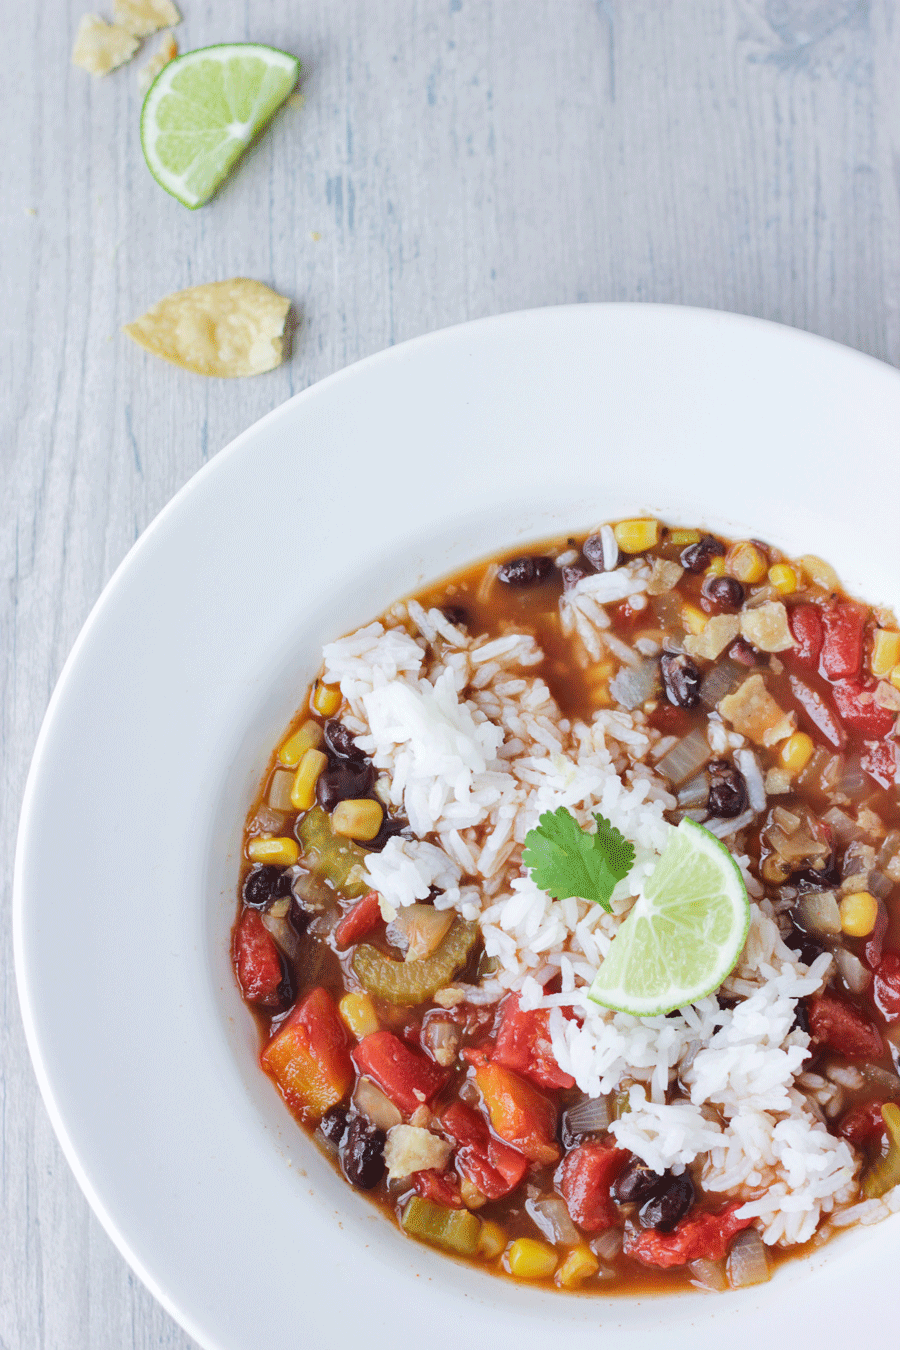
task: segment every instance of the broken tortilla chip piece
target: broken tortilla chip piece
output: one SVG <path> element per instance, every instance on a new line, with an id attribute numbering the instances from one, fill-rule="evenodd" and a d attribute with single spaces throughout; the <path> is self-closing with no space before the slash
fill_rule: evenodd
<path id="1" fill-rule="evenodd" d="M 167 32 L 163 37 L 157 50 L 150 59 L 138 72 L 138 86 L 140 94 L 145 96 L 157 76 L 166 65 L 178 55 L 178 45 L 171 32 Z"/>
<path id="2" fill-rule="evenodd" d="M 226 378 L 258 374 L 276 368 L 283 360 L 283 332 L 290 301 L 262 283 L 244 277 L 197 286 L 171 294 L 153 306 L 140 318 L 124 328 L 126 334 L 150 352 L 195 373 Z"/>
<path id="3" fill-rule="evenodd" d="M 115 23 L 136 37 L 141 38 L 148 36 L 161 29 L 179 24 L 181 20 L 181 15 L 172 0 L 114 0 L 113 9 Z"/>
<path id="4" fill-rule="evenodd" d="M 102 76 L 130 60 L 139 46 L 139 42 L 129 31 L 116 25 L 109 25 L 100 15 L 89 13 L 82 16 L 77 33 L 72 55 L 72 64 L 81 68 L 96 76 Z"/>

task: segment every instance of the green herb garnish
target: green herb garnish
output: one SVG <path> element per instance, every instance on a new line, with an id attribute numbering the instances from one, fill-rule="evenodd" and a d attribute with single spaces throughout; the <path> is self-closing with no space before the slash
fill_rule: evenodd
<path id="1" fill-rule="evenodd" d="M 595 814 L 596 833 L 587 833 L 567 809 L 561 806 L 555 812 L 546 812 L 540 817 L 538 826 L 526 834 L 523 862 L 530 870 L 537 885 L 555 899 L 575 897 L 597 902 L 608 911 L 612 910 L 609 901 L 616 884 L 628 874 L 634 862 L 635 849 L 611 823 L 599 814 Z"/>

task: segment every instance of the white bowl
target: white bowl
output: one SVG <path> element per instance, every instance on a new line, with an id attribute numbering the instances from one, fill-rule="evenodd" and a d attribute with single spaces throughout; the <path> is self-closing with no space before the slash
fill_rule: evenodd
<path id="1" fill-rule="evenodd" d="M 845 1237 L 808 1259 L 783 1265 L 770 1285 L 738 1294 L 626 1299 L 564 1297 L 499 1280 L 410 1242 L 338 1177 L 295 1124 L 256 1063 L 256 1030 L 238 995 L 228 958 L 243 819 L 272 746 L 317 667 L 321 643 L 376 615 L 393 599 L 482 554 L 637 511 L 768 539 L 795 553 L 819 552 L 837 567 L 849 589 L 873 601 L 900 603 L 897 528 L 900 378 L 894 370 L 826 341 L 751 319 L 672 307 L 605 305 L 526 312 L 455 328 L 378 355 L 302 393 L 243 434 L 185 487 L 133 548 L 100 599 L 73 650 L 47 712 L 26 790 L 14 883 L 16 962 L 26 1031 L 45 1101 L 69 1161 L 97 1214 L 134 1269 L 185 1328 L 209 1350 L 341 1344 L 362 1335 L 368 1350 L 456 1347 L 461 1334 L 495 1350 L 542 1343 L 552 1330 L 570 1347 L 638 1350 L 674 1342 L 712 1350 L 736 1322 L 766 1343 L 810 1347 L 857 1334 L 861 1306 L 874 1321 L 893 1306 L 900 1219 Z"/>

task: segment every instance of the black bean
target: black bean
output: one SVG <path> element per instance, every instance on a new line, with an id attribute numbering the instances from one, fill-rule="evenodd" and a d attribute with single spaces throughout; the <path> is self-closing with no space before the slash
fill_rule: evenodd
<path id="1" fill-rule="evenodd" d="M 757 665 L 758 652 L 744 638 L 740 637 L 733 642 L 728 650 L 727 656 L 734 661 L 751 668 Z"/>
<path id="2" fill-rule="evenodd" d="M 810 1027 L 806 1005 L 799 999 L 795 1006 L 795 1013 L 793 1021 L 790 1028 L 790 1031 L 797 1029 L 808 1035 L 810 1034 Z"/>
<path id="3" fill-rule="evenodd" d="M 550 576 L 554 569 L 553 559 L 546 556 L 525 556 L 508 561 L 501 566 L 498 573 L 498 580 L 507 585 L 521 588 L 538 584 Z"/>
<path id="4" fill-rule="evenodd" d="M 408 822 L 403 819 L 392 818 L 385 815 L 378 833 L 370 841 L 360 841 L 363 848 L 373 852 L 379 852 L 383 850 L 390 838 L 401 834 L 408 829 Z"/>
<path id="5" fill-rule="evenodd" d="M 685 1172 L 679 1176 L 668 1175 L 668 1185 L 660 1192 L 646 1201 L 639 1211 L 638 1218 L 642 1227 L 653 1229 L 660 1232 L 670 1232 L 689 1211 L 695 1201 L 695 1190 L 689 1174 Z"/>
<path id="6" fill-rule="evenodd" d="M 842 880 L 838 866 L 836 855 L 832 852 L 825 861 L 825 866 L 820 869 L 806 868 L 794 874 L 791 879 L 792 883 L 802 892 L 839 888 Z"/>
<path id="7" fill-rule="evenodd" d="M 698 573 L 706 570 L 715 556 L 723 556 L 726 551 L 725 546 L 717 539 L 710 535 L 704 535 L 698 543 L 689 546 L 682 551 L 680 558 L 682 566 L 687 570 L 693 573 Z"/>
<path id="8" fill-rule="evenodd" d="M 794 928 L 784 939 L 785 943 L 789 948 L 797 953 L 803 963 L 809 967 L 826 949 L 819 941 L 800 929 Z"/>
<path id="9" fill-rule="evenodd" d="M 331 812 L 340 801 L 365 797 L 371 790 L 374 780 L 374 770 L 371 762 L 343 760 L 335 764 L 321 773 L 316 784 L 316 793 L 317 801 L 325 811 Z"/>
<path id="10" fill-rule="evenodd" d="M 354 1116 L 350 1122 L 343 1140 L 340 1152 L 341 1166 L 347 1181 L 361 1189 L 372 1190 L 381 1180 L 385 1171 L 383 1152 L 386 1142 L 386 1132 L 369 1125 L 361 1116 Z"/>
<path id="11" fill-rule="evenodd" d="M 601 535 L 599 533 L 590 536 L 584 543 L 582 551 L 587 560 L 596 571 L 601 572 L 605 570 L 604 555 Z"/>
<path id="12" fill-rule="evenodd" d="M 342 1106 L 334 1106 L 323 1115 L 319 1127 L 325 1138 L 336 1147 L 340 1145 L 347 1125 L 348 1115 L 347 1109 Z"/>
<path id="13" fill-rule="evenodd" d="M 643 1201 L 654 1194 L 660 1186 L 667 1183 L 667 1174 L 659 1174 L 652 1170 L 638 1157 L 633 1156 L 631 1160 L 619 1174 L 611 1188 L 612 1197 L 620 1203 Z"/>
<path id="14" fill-rule="evenodd" d="M 574 565 L 570 566 L 564 566 L 561 570 L 564 588 L 564 590 L 570 590 L 580 581 L 584 579 L 588 574 L 583 568 Z"/>
<path id="15" fill-rule="evenodd" d="M 722 818 L 733 818 L 739 816 L 746 808 L 748 800 L 746 782 L 742 773 L 727 760 L 715 760 L 706 765 L 710 780 L 710 789 L 707 804 L 707 808 L 711 815 Z"/>
<path id="16" fill-rule="evenodd" d="M 467 628 L 470 618 L 469 613 L 464 607 L 450 604 L 443 607 L 441 612 L 448 622 L 457 627 Z"/>
<path id="17" fill-rule="evenodd" d="M 733 612 L 740 610 L 744 602 L 745 594 L 744 588 L 740 582 L 731 576 L 713 576 L 706 579 L 703 584 L 701 591 L 701 598 L 720 611 Z"/>
<path id="18" fill-rule="evenodd" d="M 660 669 L 667 699 L 673 705 L 689 709 L 695 707 L 699 700 L 700 672 L 693 660 L 688 655 L 664 653 L 660 658 Z"/>
<path id="19" fill-rule="evenodd" d="M 364 754 L 356 745 L 355 738 L 346 726 L 338 719 L 329 719 L 324 725 L 324 739 L 327 751 L 331 756 L 340 760 L 359 760 L 364 758 Z"/>
<path id="20" fill-rule="evenodd" d="M 245 879 L 242 892 L 243 901 L 249 907 L 261 910 L 266 909 L 277 899 L 289 895 L 291 891 L 291 875 L 288 870 L 269 864 L 263 864 L 253 869 Z"/>

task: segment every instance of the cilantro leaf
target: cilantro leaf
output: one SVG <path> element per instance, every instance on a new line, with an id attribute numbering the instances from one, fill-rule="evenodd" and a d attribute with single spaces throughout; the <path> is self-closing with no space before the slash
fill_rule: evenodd
<path id="1" fill-rule="evenodd" d="M 585 831 L 566 808 L 561 807 L 541 815 L 538 826 L 526 834 L 523 861 L 532 873 L 535 883 L 555 899 L 575 897 L 595 901 L 610 912 L 610 898 L 617 882 L 626 876 L 634 863 L 635 849 L 611 823 L 599 814 L 595 814 L 596 833 Z"/>

